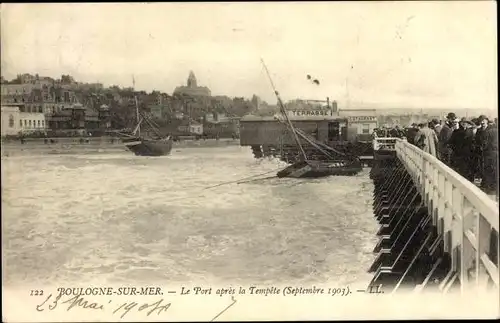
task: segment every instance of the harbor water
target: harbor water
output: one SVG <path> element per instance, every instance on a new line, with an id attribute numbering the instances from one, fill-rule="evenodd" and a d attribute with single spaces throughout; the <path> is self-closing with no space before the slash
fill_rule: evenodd
<path id="1" fill-rule="evenodd" d="M 353 177 L 331 177 L 319 179 L 254 179 L 273 176 L 284 164 L 274 159 L 255 160 L 249 148 L 240 146 L 175 148 L 169 157 L 138 157 L 122 149 L 102 149 L 94 152 L 71 150 L 65 153 L 32 153 L 18 145 L 2 152 L 2 210 L 3 282 L 6 287 L 33 284 L 91 283 L 95 282 L 148 284 L 181 283 L 302 284 L 306 283 L 367 284 L 372 276 L 366 272 L 374 258 L 372 251 L 377 239 L 375 233 L 378 228 L 372 213 L 372 184 L 368 176 L 368 169 Z M 224 181 L 233 183 L 216 186 Z"/>

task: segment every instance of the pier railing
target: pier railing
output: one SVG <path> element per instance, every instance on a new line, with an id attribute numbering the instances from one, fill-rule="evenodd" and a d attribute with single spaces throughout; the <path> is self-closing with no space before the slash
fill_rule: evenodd
<path id="1" fill-rule="evenodd" d="M 498 203 L 472 183 L 463 177 L 433 156 L 410 144 L 405 140 L 393 138 L 376 138 L 374 142 L 374 147 L 382 147 L 375 141 L 380 141 L 383 145 L 394 140 L 394 147 L 397 157 L 401 161 L 412 178 L 426 205 L 439 234 L 443 234 L 445 251 L 451 256 L 451 270 L 439 286 L 442 291 L 446 291 L 453 285 L 459 282 L 462 293 L 471 287 L 484 288 L 492 282 L 494 286 L 499 287 L 499 220 Z"/>

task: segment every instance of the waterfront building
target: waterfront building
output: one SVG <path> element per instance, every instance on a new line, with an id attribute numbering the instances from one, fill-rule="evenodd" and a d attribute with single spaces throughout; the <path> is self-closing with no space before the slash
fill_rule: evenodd
<path id="1" fill-rule="evenodd" d="M 25 134 L 36 132 L 45 132 L 47 129 L 47 122 L 43 113 L 34 111 L 26 112 L 25 107 L 21 104 L 18 105 L 2 106 L 2 136 Z"/>
<path id="2" fill-rule="evenodd" d="M 199 123 L 195 121 L 191 121 L 189 125 L 189 132 L 192 134 L 201 135 L 204 133 L 203 130 L 203 124 Z"/>
<path id="3" fill-rule="evenodd" d="M 1 106 L 1 137 L 8 136 L 13 136 L 18 135 L 22 128 L 22 122 L 20 118 L 20 114 L 19 107 L 15 106 Z"/>
<path id="4" fill-rule="evenodd" d="M 20 112 L 20 119 L 19 124 L 21 127 L 21 133 L 24 134 L 35 132 L 45 132 L 47 127 L 45 116 L 42 112 Z"/>
<path id="5" fill-rule="evenodd" d="M 171 97 L 164 93 L 154 92 L 150 95 L 149 101 L 154 101 L 146 105 L 148 111 L 150 112 L 153 117 L 160 120 L 165 120 L 172 116 L 170 116 L 172 102 Z"/>
<path id="6" fill-rule="evenodd" d="M 175 95 L 184 95 L 196 97 L 199 96 L 205 96 L 209 97 L 211 96 L 211 92 L 208 87 L 200 86 L 198 86 L 196 77 L 192 71 L 190 71 L 186 86 L 180 86 L 176 87 L 173 93 Z"/>
<path id="7" fill-rule="evenodd" d="M 148 108 L 152 116 L 156 119 L 163 119 L 164 117 L 164 111 L 163 106 L 159 105 L 149 105 Z"/>
<path id="8" fill-rule="evenodd" d="M 378 120 L 376 112 L 376 109 L 339 109 L 338 116 L 346 118 L 350 126 L 356 128 L 359 141 L 372 141 L 371 134 L 373 133 L 374 129 L 378 127 Z"/>
<path id="9" fill-rule="evenodd" d="M 78 89 L 78 83 L 70 75 L 63 75 L 60 80 L 28 74 L 21 74 L 11 82 L 4 82 L 1 86 L 1 99 L 2 105 L 18 106 L 20 115 L 20 125 L 23 132 L 37 131 L 49 129 L 54 130 L 87 129 L 110 128 L 110 116 L 109 107 L 103 104 L 95 105 L 91 98 L 85 105 L 81 104 L 86 98 L 81 94 L 82 89 Z M 83 84 L 83 88 L 100 88 L 102 84 Z"/>
<path id="10" fill-rule="evenodd" d="M 205 115 L 205 119 L 207 122 L 214 123 L 222 123 L 227 122 L 231 119 L 230 118 L 226 113 L 222 112 L 218 112 L 214 111 L 215 112 L 208 113 Z"/>
<path id="11" fill-rule="evenodd" d="M 203 124 L 198 122 L 194 120 L 185 119 L 181 121 L 179 126 L 177 126 L 177 133 L 178 131 L 180 135 L 203 135 L 204 131 L 204 129 Z"/>

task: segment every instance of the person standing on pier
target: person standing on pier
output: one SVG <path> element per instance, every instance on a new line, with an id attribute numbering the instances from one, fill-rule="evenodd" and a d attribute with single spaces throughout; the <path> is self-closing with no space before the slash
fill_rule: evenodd
<path id="1" fill-rule="evenodd" d="M 465 171 L 466 169 L 465 176 L 466 178 L 473 183 L 475 179 L 476 165 L 475 161 L 476 159 L 474 155 L 474 146 L 475 128 L 475 124 L 471 121 L 466 121 L 465 124 L 464 152 L 465 156 Z"/>
<path id="2" fill-rule="evenodd" d="M 400 138 L 402 137 L 402 133 L 398 125 L 397 125 L 389 131 L 389 136 L 395 138 Z"/>
<path id="3" fill-rule="evenodd" d="M 482 175 L 481 188 L 488 194 L 496 194 L 498 197 L 498 187 L 497 183 L 498 179 L 498 169 L 497 165 L 498 153 L 498 131 L 497 127 L 488 125 L 488 118 L 482 118 L 481 122 L 482 126 L 480 142 L 482 153 L 483 170 Z"/>
<path id="4" fill-rule="evenodd" d="M 474 144 L 474 148 L 477 161 L 477 173 L 479 178 L 483 179 L 484 161 L 483 150 L 485 146 L 486 139 L 485 136 L 485 132 L 488 125 L 488 120 L 485 115 L 480 115 L 477 120 L 478 125 L 475 136 Z"/>
<path id="5" fill-rule="evenodd" d="M 419 128 L 418 128 L 416 123 L 413 123 L 407 130 L 407 135 L 406 133 L 407 140 L 409 143 L 415 145 L 415 140 L 417 135 L 419 131 Z"/>
<path id="6" fill-rule="evenodd" d="M 455 113 L 449 113 L 446 118 L 447 119 L 441 129 L 439 133 L 438 142 L 438 146 L 439 154 L 441 161 L 448 165 L 450 164 L 451 152 L 448 146 L 448 142 L 453 132 L 454 125 L 454 121 L 456 117 Z"/>
<path id="7" fill-rule="evenodd" d="M 436 157 L 437 157 L 437 147 L 438 139 L 436 134 L 433 130 L 428 127 L 433 124 L 429 123 L 427 124 L 419 124 L 419 131 L 415 139 L 415 144 L 420 148 L 426 152 Z"/>
<path id="8" fill-rule="evenodd" d="M 432 122 L 434 131 L 436 132 L 436 134 L 438 137 L 439 139 L 439 135 L 442 128 L 441 122 L 437 119 L 434 119 L 430 122 Z"/>
<path id="9" fill-rule="evenodd" d="M 473 181 L 473 177 L 471 178 L 470 155 L 471 155 L 472 143 L 473 138 L 472 135 L 472 131 L 468 131 L 468 127 L 469 125 L 467 121 L 461 121 L 458 128 L 454 130 L 449 140 L 448 144 L 451 149 L 452 153 L 450 163 L 450 167 L 458 173 L 469 180 Z"/>

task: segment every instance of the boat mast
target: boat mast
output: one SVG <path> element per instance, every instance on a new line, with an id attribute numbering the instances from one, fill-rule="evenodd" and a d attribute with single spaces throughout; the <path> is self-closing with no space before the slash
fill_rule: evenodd
<path id="1" fill-rule="evenodd" d="M 138 103 L 137 97 L 135 91 L 135 80 L 134 75 L 132 75 L 133 87 L 134 95 L 134 99 L 136 110 L 136 117 L 137 125 L 134 135 L 136 131 L 137 132 L 139 137 L 141 135 L 140 126 L 140 124 L 142 120 L 140 120 L 140 116 L 139 112 Z"/>
<path id="2" fill-rule="evenodd" d="M 290 128 L 296 142 L 299 148 L 301 153 L 304 160 L 307 161 L 307 156 L 301 144 L 294 127 L 289 118 L 287 114 L 281 99 L 278 92 L 275 87 L 271 77 L 268 69 L 263 59 L 261 57 L 261 61 L 265 69 L 272 87 L 275 94 L 277 98 L 279 108 Z"/>

